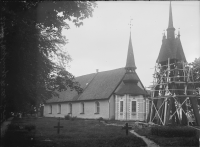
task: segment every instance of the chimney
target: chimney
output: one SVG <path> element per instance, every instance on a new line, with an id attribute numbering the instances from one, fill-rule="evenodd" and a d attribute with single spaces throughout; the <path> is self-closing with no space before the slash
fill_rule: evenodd
<path id="1" fill-rule="evenodd" d="M 96 69 L 96 73 L 100 72 L 99 71 L 99 69 Z"/>

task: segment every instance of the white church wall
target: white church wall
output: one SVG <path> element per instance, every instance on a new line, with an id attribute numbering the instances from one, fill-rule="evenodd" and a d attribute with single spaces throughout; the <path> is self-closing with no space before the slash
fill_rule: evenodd
<path id="1" fill-rule="evenodd" d="M 142 95 L 138 96 L 128 96 L 130 95 L 118 96 L 116 94 L 115 111 L 115 119 L 118 120 L 138 120 L 142 121 L 146 120 L 146 103 L 144 97 Z M 136 112 L 132 112 L 132 104 L 133 100 L 136 105 Z M 121 101 L 123 104 L 123 112 L 120 112 L 120 105 Z"/>
<path id="2" fill-rule="evenodd" d="M 109 119 L 109 101 L 107 100 L 99 100 L 100 108 L 100 111 L 97 115 L 96 111 L 96 107 L 95 102 L 97 101 L 86 101 L 82 103 L 84 103 L 84 113 L 82 113 L 82 107 L 81 103 L 83 102 L 76 102 L 70 103 L 71 102 L 65 103 L 57 103 L 49 104 L 45 104 L 44 109 L 44 116 L 47 117 L 63 117 L 69 114 L 70 112 L 70 104 L 72 104 L 72 113 L 69 115 L 80 118 L 96 119 L 100 117 L 104 118 L 105 119 Z M 59 104 L 61 105 L 61 111 L 59 114 Z M 52 111 L 51 109 L 52 106 Z"/>
<path id="3" fill-rule="evenodd" d="M 127 105 L 124 105 L 126 101 L 126 96 L 124 95 L 125 96 L 120 96 L 116 95 L 115 102 L 115 109 L 116 107 L 115 112 L 115 119 L 118 120 L 126 120 L 125 110 L 126 110 L 125 106 Z M 123 104 L 123 108 L 121 108 L 120 105 L 122 102 Z M 120 111 L 120 107 L 121 109 Z"/>
<path id="4" fill-rule="evenodd" d="M 115 119 L 115 99 L 114 95 L 112 95 L 109 100 L 109 118 L 111 119 Z"/>
<path id="5" fill-rule="evenodd" d="M 47 117 L 63 117 L 69 113 L 69 105 L 68 103 L 64 103 L 60 104 L 61 106 L 61 110 L 59 114 L 59 103 L 54 103 L 52 104 L 45 104 L 44 109 L 44 116 Z"/>
<path id="6" fill-rule="evenodd" d="M 82 110 L 81 103 L 79 102 L 73 104 L 72 116 L 75 116 L 79 118 L 98 119 L 97 118 L 101 117 L 105 119 L 109 119 L 109 105 L 108 100 L 101 100 L 99 101 L 98 101 L 100 105 L 100 111 L 98 115 L 96 112 L 96 107 L 95 102 L 97 101 L 85 101 L 84 104 L 84 113 L 82 113 Z"/>

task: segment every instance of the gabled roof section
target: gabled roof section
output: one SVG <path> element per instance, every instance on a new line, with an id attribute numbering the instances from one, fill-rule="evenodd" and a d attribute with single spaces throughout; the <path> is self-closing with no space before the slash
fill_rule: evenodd
<path id="1" fill-rule="evenodd" d="M 52 98 L 47 100 L 46 103 L 52 103 L 59 102 L 72 101 L 78 96 L 79 96 L 77 92 L 74 90 L 71 91 L 69 87 L 66 91 L 58 92 L 57 93 L 59 94 L 59 98 L 57 97 L 52 97 Z M 84 90 L 95 76 L 96 74 L 97 73 L 93 73 L 91 74 L 80 76 L 75 78 L 75 81 L 79 82 L 79 83 L 83 89 Z"/>
<path id="2" fill-rule="evenodd" d="M 136 96 L 137 95 L 147 95 L 147 92 L 139 87 L 137 84 L 131 83 L 127 83 L 123 86 L 122 87 L 122 88 L 117 91 L 116 92 L 117 95 L 123 95 L 127 94 Z"/>
<path id="3" fill-rule="evenodd" d="M 125 83 L 128 82 L 134 82 L 132 81 L 136 82 L 140 81 L 138 75 L 137 76 L 136 72 L 128 72 L 130 73 L 126 73 L 123 79 L 123 83 L 124 81 Z"/>
<path id="4" fill-rule="evenodd" d="M 142 87 L 143 87 L 142 83 L 139 78 L 136 72 L 132 72 L 134 73 L 126 73 L 123 79 L 123 83 L 120 88 L 118 88 L 115 92 L 115 94 L 120 95 L 130 94 L 131 95 L 147 95 L 147 93 L 145 89 L 143 89 L 139 86 L 138 85 L 139 81 L 140 82 Z"/>
<path id="5" fill-rule="evenodd" d="M 123 77 L 125 73 L 125 69 L 124 68 L 120 68 L 120 69 L 111 70 L 109 71 L 99 72 L 91 82 L 87 88 L 85 90 L 78 98 L 77 100 L 87 100 L 104 99 L 108 99 L 110 96 L 114 91 L 122 80 Z"/>
<path id="6" fill-rule="evenodd" d="M 69 91 L 71 90 L 64 91 L 59 93 L 59 98 L 57 98 L 53 97 L 53 98 L 46 101 L 46 103 L 66 102 L 74 101 L 91 100 L 95 100 L 106 99 L 110 98 L 110 97 L 121 81 L 124 76 L 125 72 L 126 72 L 124 68 L 118 68 L 120 69 L 116 69 L 108 71 L 100 72 L 93 74 L 86 75 L 75 78 L 76 81 L 80 83 L 82 88 L 83 88 L 83 93 L 79 95 L 78 95 L 76 91 Z"/>
<path id="7" fill-rule="evenodd" d="M 137 68 L 135 64 L 135 61 L 133 51 L 132 43 L 131 38 L 131 33 L 130 35 L 129 43 L 128 50 L 127 59 L 126 63 L 126 67 L 124 68 L 129 68 L 136 69 Z"/>

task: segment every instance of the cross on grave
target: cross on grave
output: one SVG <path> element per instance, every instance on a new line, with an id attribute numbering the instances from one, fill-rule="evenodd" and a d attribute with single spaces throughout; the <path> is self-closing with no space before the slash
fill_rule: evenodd
<path id="1" fill-rule="evenodd" d="M 53 127 L 56 128 L 57 128 L 57 134 L 61 133 L 60 132 L 60 128 L 63 128 L 63 126 L 60 126 L 60 116 L 59 118 L 58 125 Z"/>
<path id="2" fill-rule="evenodd" d="M 125 126 L 124 126 L 121 128 L 126 130 L 126 135 L 128 135 L 128 130 L 133 128 L 127 125 L 129 124 L 127 123 L 126 122 Z"/>

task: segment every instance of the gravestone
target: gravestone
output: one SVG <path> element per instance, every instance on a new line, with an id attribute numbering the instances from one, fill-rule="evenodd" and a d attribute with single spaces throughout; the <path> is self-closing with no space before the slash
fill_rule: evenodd
<path id="1" fill-rule="evenodd" d="M 60 132 L 60 128 L 62 128 L 64 127 L 60 125 L 60 116 L 59 118 L 58 125 L 53 127 L 56 128 L 57 128 L 57 134 L 61 133 Z"/>
<path id="2" fill-rule="evenodd" d="M 128 126 L 128 123 L 126 123 L 125 126 L 124 126 L 121 128 L 126 130 L 126 135 L 128 135 L 128 130 L 132 129 L 132 127 Z"/>

